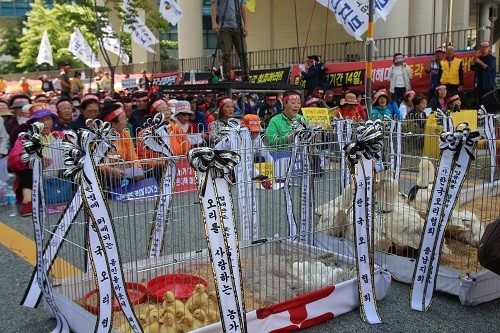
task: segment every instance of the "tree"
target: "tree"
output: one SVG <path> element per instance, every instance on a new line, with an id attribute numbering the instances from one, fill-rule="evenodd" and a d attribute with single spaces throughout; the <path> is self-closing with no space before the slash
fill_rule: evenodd
<path id="1" fill-rule="evenodd" d="M 0 73 L 4 74 L 14 72 L 16 71 L 16 66 L 17 58 L 22 48 L 16 40 L 22 36 L 22 21 L 18 20 L 15 24 L 8 24 L 3 32 L 0 36 L 0 55 L 7 55 L 13 57 L 14 60 L 11 62 L 0 62 Z"/>
<path id="2" fill-rule="evenodd" d="M 118 62 L 113 62 L 108 52 L 104 47 L 103 42 L 104 38 L 118 38 L 123 49 L 130 55 L 131 47 L 130 34 L 122 31 L 123 25 L 133 23 L 138 11 L 143 10 L 149 14 L 146 21 L 147 27 L 155 27 L 154 35 L 158 35 L 159 29 L 168 30 L 168 22 L 162 18 L 158 10 L 156 0 L 127 0 L 128 7 L 126 12 L 123 8 L 123 0 L 100 0 L 98 4 L 96 0 L 75 0 L 69 4 L 63 0 L 55 0 L 52 9 L 45 8 L 43 0 L 35 0 L 25 22 L 25 34 L 18 39 L 22 50 L 19 55 L 18 69 L 27 70 L 37 69 L 36 60 L 43 31 L 47 29 L 52 48 L 55 67 L 67 63 L 79 68 L 79 63 L 67 49 L 70 37 L 74 27 L 78 27 L 95 52 L 99 50 L 111 74 L 112 86 L 114 86 L 114 74 Z M 118 17 L 121 24 L 117 33 L 111 34 L 105 33 L 103 28 L 109 21 L 108 17 L 112 15 Z"/>

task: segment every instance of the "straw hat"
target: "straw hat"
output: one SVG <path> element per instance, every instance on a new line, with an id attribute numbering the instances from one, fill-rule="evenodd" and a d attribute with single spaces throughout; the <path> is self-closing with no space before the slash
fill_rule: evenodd
<path id="1" fill-rule="evenodd" d="M 351 104 L 355 105 L 359 104 L 359 101 L 357 99 L 355 94 L 351 93 L 347 93 L 345 96 L 345 98 L 341 99 L 340 104 L 341 105 L 347 104 Z"/>

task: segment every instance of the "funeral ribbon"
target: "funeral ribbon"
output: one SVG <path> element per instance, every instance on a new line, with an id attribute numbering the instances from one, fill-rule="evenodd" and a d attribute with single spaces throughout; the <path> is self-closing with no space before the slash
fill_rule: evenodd
<path id="1" fill-rule="evenodd" d="M 444 111 L 439 108 L 435 110 L 435 113 L 436 123 L 442 126 L 442 132 L 449 132 L 453 131 L 453 120 L 451 116 L 450 116 Z"/>
<path id="2" fill-rule="evenodd" d="M 344 148 L 347 143 L 351 141 L 352 133 L 352 129 L 353 119 L 341 119 L 334 122 L 337 133 L 337 137 L 339 145 L 339 149 L 341 157 L 340 166 L 340 177 L 341 191 L 343 191 L 345 187 L 349 185 L 350 181 L 349 169 L 346 166 L 346 160 L 345 162 L 346 157 L 345 153 Z"/>
<path id="3" fill-rule="evenodd" d="M 237 232 L 234 221 L 234 214 L 229 185 L 232 172 L 240 160 L 239 155 L 231 151 L 219 150 L 214 150 L 210 148 L 193 148 L 188 153 L 188 161 L 193 168 L 200 173 L 201 180 L 196 174 L 199 193 L 200 202 L 212 267 L 217 293 L 222 326 L 224 332 L 247 332 L 246 315 L 244 303 L 244 293 L 241 278 L 242 276 Z"/>
<path id="4" fill-rule="evenodd" d="M 148 126 L 143 133 L 144 143 L 149 149 L 158 153 L 164 154 L 167 158 L 162 170 L 162 175 L 159 193 L 155 206 L 153 224 L 150 233 L 150 238 L 148 250 L 149 257 L 160 257 L 164 243 L 164 236 L 166 227 L 170 214 L 170 205 L 171 205 L 177 171 L 176 164 L 177 160 L 174 156 L 170 142 L 170 125 L 166 122 L 163 114 L 159 113 L 148 121 Z"/>
<path id="5" fill-rule="evenodd" d="M 497 140 L 495 128 L 495 119 L 499 115 L 488 114 L 486 110 L 483 105 L 478 111 L 478 119 L 484 119 L 484 130 L 486 138 L 488 143 L 488 147 L 490 155 L 490 182 L 493 183 L 494 181 L 494 175 L 496 167 L 496 150 Z"/>
<path id="6" fill-rule="evenodd" d="M 394 179 L 399 182 L 401 168 L 402 158 L 401 143 L 402 145 L 402 122 L 398 120 L 398 121 L 391 119 L 389 121 L 389 135 L 390 157 L 390 161 L 391 169 L 394 170 Z M 396 141 L 396 144 L 393 142 Z"/>
<path id="7" fill-rule="evenodd" d="M 51 234 L 46 247 L 43 252 L 44 261 L 46 266 L 46 273 L 50 270 L 67 235 L 83 204 L 81 196 L 81 192 L 78 188 L 59 219 Z M 81 140 L 88 140 L 88 135 L 78 135 L 73 131 L 68 131 L 65 135 L 63 142 L 63 146 L 65 158 L 64 162 L 66 169 L 63 175 L 69 178 L 75 177 L 78 172 L 80 172 L 83 166 L 83 158 L 84 154 L 80 147 L 84 146 Z M 94 158 L 97 164 L 112 145 L 109 126 L 105 127 L 101 125 L 100 121 L 96 120 L 92 123 L 88 123 L 89 127 L 99 140 L 97 144 L 96 151 Z M 27 307 L 35 308 L 39 303 L 42 293 L 37 282 L 37 277 L 38 267 L 35 267 L 27 289 L 20 305 Z M 89 131 L 86 129 L 80 129 L 85 133 Z"/>
<path id="8" fill-rule="evenodd" d="M 35 122 L 29 126 L 28 132 L 19 133 L 19 137 L 23 145 L 23 151 L 21 155 L 21 161 L 25 162 L 33 171 L 32 203 L 33 207 L 33 213 L 32 217 L 35 237 L 37 258 L 36 277 L 36 282 L 43 296 L 56 318 L 57 323 L 56 328 L 52 331 L 53 333 L 70 332 L 69 324 L 66 319 L 60 311 L 53 297 L 52 290 L 51 281 L 49 281 L 47 267 L 43 253 L 45 222 L 45 206 L 43 194 L 42 165 L 43 161 L 42 148 L 42 132 L 44 125 L 39 122 Z M 40 214 L 40 208 L 42 208 L 42 214 Z"/>
<path id="9" fill-rule="evenodd" d="M 371 324 L 381 323 L 381 319 L 378 311 L 374 282 L 374 275 L 373 271 L 374 263 L 374 251 L 373 208 L 372 196 L 373 186 L 373 159 L 378 158 L 383 144 L 383 135 L 379 127 L 370 121 L 363 125 L 358 126 L 356 140 L 350 142 L 344 147 L 346 154 L 349 168 L 355 184 L 355 195 L 353 200 L 354 214 L 353 223 L 355 234 L 355 247 L 358 282 L 358 289 L 360 308 L 360 313 L 363 320 Z"/>
<path id="10" fill-rule="evenodd" d="M 462 123 L 457 126 L 455 132 L 441 133 L 440 142 L 441 155 L 437 174 L 427 212 L 421 240 L 419 257 L 414 269 L 411 292 L 411 308 L 420 311 L 428 311 L 432 302 L 439 265 L 440 250 L 447 222 L 459 198 L 459 194 L 470 164 L 474 157 L 474 147 L 479 137 L 479 132 L 471 132 L 466 123 Z"/>
<path id="11" fill-rule="evenodd" d="M 248 128 L 242 127 L 240 123 L 237 119 L 232 118 L 228 120 L 228 126 L 222 129 L 222 133 L 227 133 L 229 141 L 230 149 L 240 155 L 242 163 L 238 163 L 235 168 L 236 183 L 240 207 L 239 212 L 242 225 L 242 234 L 240 239 L 253 241 L 259 239 L 258 209 L 255 197 L 255 188 L 252 180 L 253 174 L 253 151 L 252 142 Z"/>

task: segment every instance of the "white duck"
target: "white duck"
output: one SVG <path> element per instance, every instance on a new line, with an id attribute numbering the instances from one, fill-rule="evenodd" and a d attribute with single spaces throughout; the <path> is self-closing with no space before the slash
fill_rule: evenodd
<path id="1" fill-rule="evenodd" d="M 299 282 L 311 291 L 320 289 L 330 285 L 334 285 L 340 281 L 340 277 L 343 272 L 341 268 L 327 266 L 323 263 L 318 261 L 313 263 L 307 261 L 302 262 L 294 262 L 292 265 L 292 273 L 299 278 Z"/>
<path id="2" fill-rule="evenodd" d="M 408 204 L 415 208 L 419 212 L 420 216 L 425 217 L 427 210 L 428 204 L 432 195 L 432 188 L 435 178 L 435 168 L 433 163 L 429 158 L 424 156 L 420 159 L 419 167 L 416 184 L 410 191 L 408 195 Z"/>
<path id="3" fill-rule="evenodd" d="M 345 237 L 346 229 L 352 222 L 352 220 L 347 220 L 348 209 L 352 206 L 353 201 L 354 189 L 353 185 L 349 185 L 344 189 L 343 193 L 330 202 L 316 208 L 315 213 L 319 218 L 317 229 L 329 235 L 339 237 Z"/>

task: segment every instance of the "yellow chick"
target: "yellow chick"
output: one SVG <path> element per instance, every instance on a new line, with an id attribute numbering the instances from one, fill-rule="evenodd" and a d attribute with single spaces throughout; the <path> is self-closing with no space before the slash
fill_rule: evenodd
<path id="1" fill-rule="evenodd" d="M 218 301 L 217 294 L 215 290 L 213 290 L 208 293 L 209 298 L 207 310 L 213 310 L 217 311 L 219 310 L 219 306 Z"/>
<path id="2" fill-rule="evenodd" d="M 187 314 L 191 314 L 190 311 L 185 308 L 177 308 L 175 311 L 175 317 L 178 321 L 179 320 Z"/>
<path id="3" fill-rule="evenodd" d="M 218 310 L 214 310 L 210 309 L 212 310 L 208 310 L 207 317 L 206 316 L 206 321 L 208 324 L 212 324 L 216 322 L 220 321 L 220 316 Z"/>
<path id="4" fill-rule="evenodd" d="M 166 308 L 170 307 L 174 308 L 174 313 L 177 308 L 184 308 L 184 303 L 176 299 L 174 293 L 171 291 L 167 291 L 164 296 L 164 300 L 162 304 L 163 309 L 168 309 Z"/>
<path id="5" fill-rule="evenodd" d="M 120 326 L 117 330 L 118 332 L 123 333 L 132 333 L 133 331 L 129 323 L 125 319 L 125 322 L 121 325 Z"/>
<path id="6" fill-rule="evenodd" d="M 192 312 L 197 309 L 199 309 L 206 306 L 208 302 L 208 295 L 206 292 L 206 287 L 202 284 L 197 284 L 195 287 L 194 293 L 192 294 L 186 303 L 186 307 Z"/>
<path id="7" fill-rule="evenodd" d="M 143 327 L 143 329 L 144 333 L 159 333 L 160 331 L 160 327 L 159 318 L 160 318 L 158 310 L 151 310 L 148 316 L 147 325 Z"/>
<path id="8" fill-rule="evenodd" d="M 192 330 L 199 328 L 194 326 L 194 319 L 192 315 L 188 313 L 186 313 L 186 315 L 179 320 L 180 328 L 181 328 L 181 332 L 187 332 L 194 331 Z"/>
<path id="9" fill-rule="evenodd" d="M 175 319 L 174 315 L 166 311 L 162 314 L 161 320 L 162 324 L 160 327 L 160 333 L 177 333 L 178 329 Z"/>
<path id="10" fill-rule="evenodd" d="M 194 322 L 194 326 L 198 328 L 205 326 L 206 315 L 204 310 L 200 309 L 196 309 L 193 313 Z"/>

